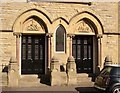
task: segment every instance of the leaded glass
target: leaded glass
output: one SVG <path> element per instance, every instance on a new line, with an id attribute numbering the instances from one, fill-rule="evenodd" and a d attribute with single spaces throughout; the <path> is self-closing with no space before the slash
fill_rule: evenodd
<path id="1" fill-rule="evenodd" d="M 56 51 L 64 52 L 65 50 L 65 30 L 63 26 L 61 25 L 57 28 L 56 33 Z"/>

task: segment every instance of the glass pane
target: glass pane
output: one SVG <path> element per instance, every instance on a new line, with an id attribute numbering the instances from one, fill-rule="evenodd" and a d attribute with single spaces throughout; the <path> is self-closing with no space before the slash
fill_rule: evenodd
<path id="1" fill-rule="evenodd" d="M 107 67 L 103 68 L 100 74 L 100 76 L 105 75 L 109 75 L 111 70 L 111 67 Z"/>
<path id="2" fill-rule="evenodd" d="M 39 56 L 37 55 L 39 55 L 39 51 L 38 50 L 39 46 L 37 45 L 35 45 L 35 60 L 37 60 Z"/>
<path id="3" fill-rule="evenodd" d="M 87 59 L 87 45 L 84 45 L 84 59 Z"/>
<path id="4" fill-rule="evenodd" d="M 28 37 L 28 43 L 31 43 L 31 37 Z"/>
<path id="5" fill-rule="evenodd" d="M 42 61 L 43 57 L 43 48 L 41 44 L 40 46 L 40 58 Z"/>
<path id="6" fill-rule="evenodd" d="M 89 57 L 90 60 L 91 58 L 91 46 L 89 44 L 88 48 L 89 52 L 88 58 Z"/>
<path id="7" fill-rule="evenodd" d="M 26 43 L 26 37 L 23 37 L 22 40 L 23 43 Z"/>
<path id="8" fill-rule="evenodd" d="M 76 44 L 76 40 L 74 38 L 72 41 L 72 44 Z"/>
<path id="9" fill-rule="evenodd" d="M 56 51 L 64 51 L 64 50 L 65 44 L 64 46 L 65 42 L 65 28 L 64 30 L 63 26 L 59 26 L 56 32 Z"/>
<path id="10" fill-rule="evenodd" d="M 31 59 L 32 50 L 31 52 L 32 49 L 32 46 L 30 45 L 28 45 L 28 59 Z"/>
<path id="11" fill-rule="evenodd" d="M 78 59 L 81 59 L 81 45 L 78 45 L 77 48 L 77 55 Z"/>
<path id="12" fill-rule="evenodd" d="M 77 42 L 77 44 L 81 44 L 81 40 L 78 39 Z"/>
<path id="13" fill-rule="evenodd" d="M 87 39 L 84 39 L 84 44 L 87 44 Z"/>
<path id="14" fill-rule="evenodd" d="M 39 39 L 37 37 L 35 40 L 35 43 L 39 43 Z"/>
<path id="15" fill-rule="evenodd" d="M 24 45 L 22 45 L 22 50 L 23 48 L 22 53 L 22 59 L 24 59 L 25 61 L 26 57 L 26 46 Z"/>

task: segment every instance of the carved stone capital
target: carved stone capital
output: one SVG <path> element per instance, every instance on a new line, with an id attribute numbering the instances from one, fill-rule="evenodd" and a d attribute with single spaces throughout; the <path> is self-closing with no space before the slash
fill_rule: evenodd
<path id="1" fill-rule="evenodd" d="M 17 32 L 13 33 L 14 36 L 16 36 L 16 38 L 19 38 L 23 35 L 21 33 Z"/>
<path id="2" fill-rule="evenodd" d="M 75 34 L 67 34 L 67 37 L 74 38 L 75 36 Z"/>
<path id="3" fill-rule="evenodd" d="M 97 38 L 99 39 L 103 37 L 103 35 L 101 34 L 97 34 Z"/>
<path id="4" fill-rule="evenodd" d="M 48 33 L 45 35 L 49 38 L 53 37 L 53 33 Z"/>

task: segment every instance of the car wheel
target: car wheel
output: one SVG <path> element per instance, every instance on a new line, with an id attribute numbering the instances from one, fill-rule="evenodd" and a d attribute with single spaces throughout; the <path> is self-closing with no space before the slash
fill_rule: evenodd
<path id="1" fill-rule="evenodd" d="M 118 87 L 114 87 L 112 91 L 112 93 L 120 93 L 120 87 L 116 86 Z"/>

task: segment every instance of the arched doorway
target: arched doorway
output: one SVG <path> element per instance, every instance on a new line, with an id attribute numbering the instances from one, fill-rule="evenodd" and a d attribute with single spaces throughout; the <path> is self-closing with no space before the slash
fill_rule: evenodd
<path id="1" fill-rule="evenodd" d="M 77 73 L 95 73 L 95 70 L 98 69 L 100 49 L 97 47 L 99 46 L 98 43 L 98 39 L 97 35 L 98 30 L 95 25 L 90 19 L 86 18 L 82 18 L 81 20 L 77 21 L 76 25 L 75 23 L 75 29 L 74 27 L 75 32 L 74 34 L 75 36 L 72 41 L 72 54 L 75 59 L 76 65 Z"/>
<path id="2" fill-rule="evenodd" d="M 39 18 L 35 16 L 33 16 L 29 18 L 23 23 L 23 31 L 21 39 L 21 74 L 44 74 L 45 72 L 45 60 L 47 57 L 45 58 L 45 54 L 47 56 L 47 51 L 44 50 L 47 50 L 47 42 L 46 44 L 47 40 L 46 35 L 47 30 L 45 24 L 42 20 L 42 19 Z"/>
<path id="3" fill-rule="evenodd" d="M 23 33 L 22 38 L 22 39 L 21 43 L 22 41 L 21 48 L 21 74 L 44 74 L 45 72 L 45 45 L 46 47 L 45 40 L 45 35 L 24 35 Z"/>
<path id="4" fill-rule="evenodd" d="M 72 45 L 73 49 L 71 50 L 73 50 L 72 54 L 73 52 L 73 56 L 75 59 L 77 70 L 78 73 L 92 73 L 93 71 L 93 36 L 83 36 L 85 35 L 79 36 L 81 35 L 76 35 L 73 39 Z"/>
<path id="5" fill-rule="evenodd" d="M 41 11 L 34 9 L 30 9 L 32 10 L 29 10 L 20 15 L 15 22 L 13 28 L 14 34 L 16 37 L 16 57 L 18 61 L 19 69 L 20 74 L 43 74 L 47 73 L 48 63 L 49 58 L 50 50 L 48 52 L 48 45 L 49 43 L 47 35 L 49 30 L 48 30 L 50 25 L 50 21 L 48 17 L 44 14 L 40 12 Z"/>

